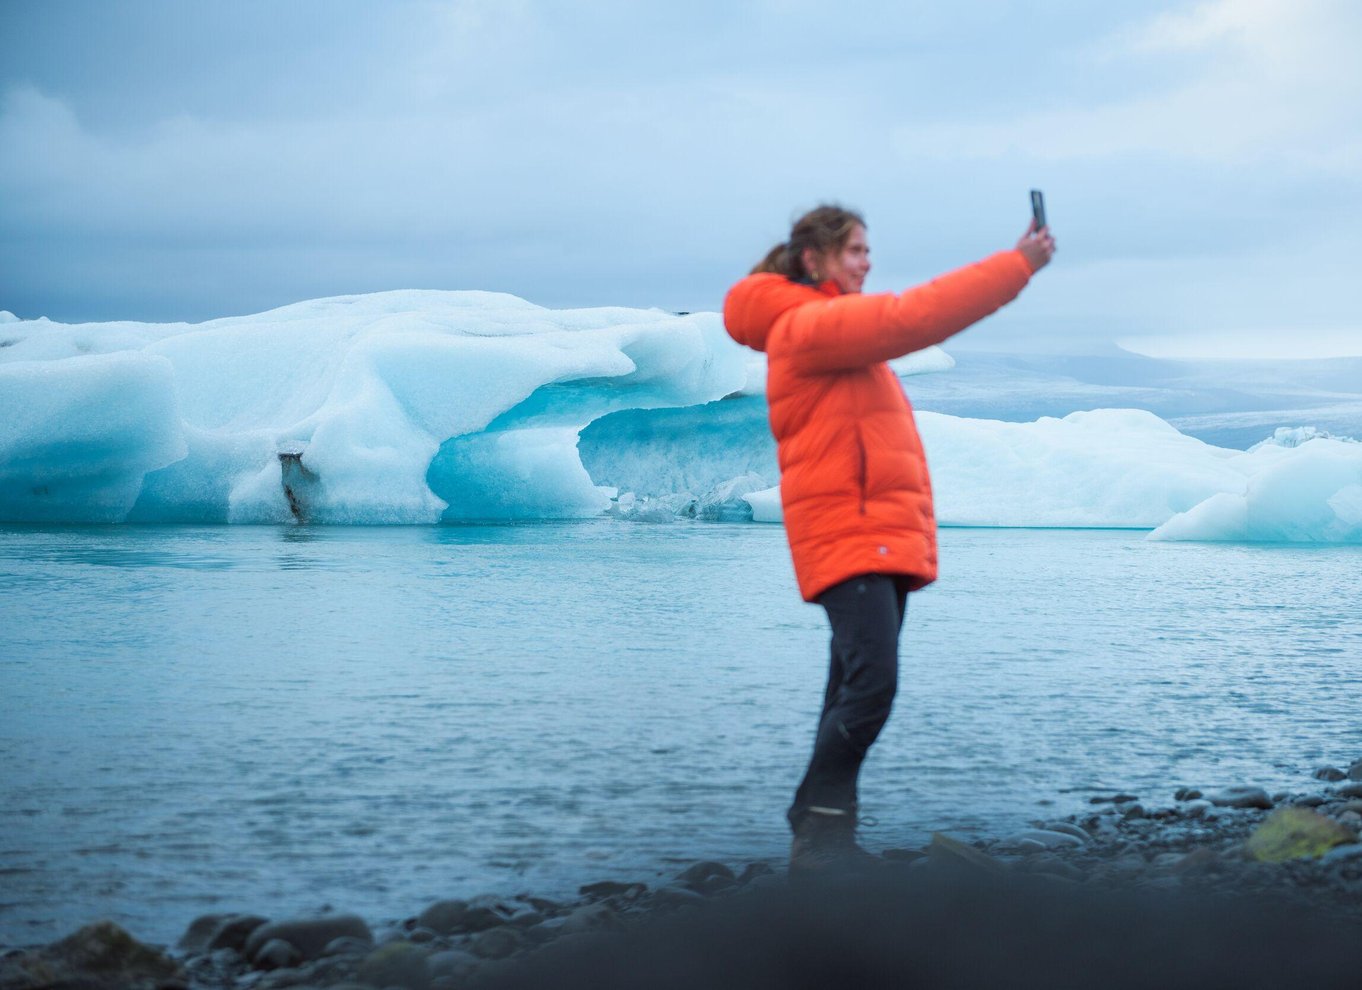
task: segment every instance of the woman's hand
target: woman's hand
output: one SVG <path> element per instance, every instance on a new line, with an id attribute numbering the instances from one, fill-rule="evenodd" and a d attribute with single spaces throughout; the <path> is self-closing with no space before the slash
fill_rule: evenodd
<path id="1" fill-rule="evenodd" d="M 1033 274 L 1049 263 L 1056 249 L 1056 243 L 1047 226 L 1038 230 L 1034 218 L 1028 228 L 1016 245 L 1016 249 L 1023 255 L 1031 269 Z"/>

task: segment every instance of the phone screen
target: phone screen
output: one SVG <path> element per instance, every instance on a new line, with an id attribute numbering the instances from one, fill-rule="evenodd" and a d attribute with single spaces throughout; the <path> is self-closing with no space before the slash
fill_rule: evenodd
<path id="1" fill-rule="evenodd" d="M 1037 231 L 1046 226 L 1046 221 L 1043 192 L 1039 190 L 1033 189 L 1030 193 L 1033 214 Z"/>

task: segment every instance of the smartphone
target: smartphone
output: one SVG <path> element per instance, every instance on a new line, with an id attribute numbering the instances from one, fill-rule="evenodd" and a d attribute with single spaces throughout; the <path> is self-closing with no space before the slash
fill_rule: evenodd
<path id="1" fill-rule="evenodd" d="M 1033 216 L 1035 220 L 1036 229 L 1040 230 L 1046 227 L 1046 221 L 1043 192 L 1033 188 L 1030 193 Z"/>

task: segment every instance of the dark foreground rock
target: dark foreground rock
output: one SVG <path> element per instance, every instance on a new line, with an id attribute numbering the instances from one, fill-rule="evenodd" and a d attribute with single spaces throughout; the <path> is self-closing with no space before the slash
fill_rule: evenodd
<path id="1" fill-rule="evenodd" d="M 863 872 L 814 884 L 789 882 L 778 865 L 698 862 L 656 888 L 623 879 L 582 885 L 578 900 L 563 902 L 528 895 L 440 900 L 409 918 L 371 928 L 356 914 L 280 920 L 235 914 L 204 916 L 190 925 L 173 956 L 139 944 L 113 926 L 92 926 L 61 942 L 0 960 L 0 990 L 171 990 L 272 990 L 285 987 L 342 990 L 574 987 L 724 988 L 881 987 L 1273 987 L 1295 985 L 1323 988 L 1362 986 L 1362 842 L 1362 798 L 1353 763 L 1345 775 L 1315 775 L 1313 792 L 1269 794 L 1257 787 L 1176 788 L 1167 799 L 1129 794 L 1095 797 L 1088 813 L 1040 822 L 987 843 L 938 834 L 923 848 L 886 850 L 882 862 Z"/>
<path id="2" fill-rule="evenodd" d="M 84 927 L 64 939 L 35 951 L 13 954 L 0 961 L 0 987 L 4 990 L 175 990 L 186 986 L 185 974 L 179 963 L 159 949 L 139 942 L 116 924 L 105 921 Z"/>

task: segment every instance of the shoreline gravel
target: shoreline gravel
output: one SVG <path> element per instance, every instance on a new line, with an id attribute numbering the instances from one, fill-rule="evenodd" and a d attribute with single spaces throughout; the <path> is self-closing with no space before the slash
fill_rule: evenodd
<path id="1" fill-rule="evenodd" d="M 793 883 L 769 864 L 694 863 L 661 887 L 614 879 L 584 884 L 574 900 L 554 900 L 532 896 L 453 898 L 429 904 L 412 917 L 371 925 L 358 915 L 336 913 L 308 919 L 273 919 L 241 914 L 206 915 L 193 921 L 176 947 L 147 946 L 106 921 L 50 944 L 0 955 L 0 989 L 267 990 L 286 988 L 453 990 L 476 986 L 612 985 L 606 960 L 631 957 L 636 975 L 663 958 L 676 974 L 714 955 L 702 947 L 726 944 L 727 933 L 745 932 L 743 959 L 766 966 L 731 985 L 753 986 L 772 973 L 771 987 L 803 985 L 788 963 L 852 916 L 862 922 L 824 947 L 833 962 L 837 944 L 870 938 L 854 959 L 895 958 L 883 982 L 850 980 L 846 985 L 892 985 L 917 949 L 903 930 L 931 927 L 955 910 L 958 923 L 937 946 L 968 937 L 941 966 L 986 966 L 1016 932 L 1030 939 L 1004 982 L 1028 986 L 1028 967 L 1067 966 L 1044 975 L 1051 986 L 1088 963 L 1068 956 L 1096 937 L 1113 960 L 1147 940 L 1162 949 L 1137 956 L 1125 970 L 1181 959 L 1179 973 L 1148 972 L 1144 979 L 1180 986 L 1180 976 L 1214 979 L 1196 968 L 1203 957 L 1222 968 L 1247 959 L 1280 937 L 1295 969 L 1333 965 L 1331 938 L 1355 946 L 1362 934 L 1362 762 L 1319 768 L 1303 790 L 1271 794 L 1250 785 L 1218 789 L 1180 787 L 1164 798 L 1114 793 L 1092 795 L 1088 811 L 1050 820 L 988 842 L 969 843 L 941 834 L 921 849 L 886 850 L 872 875 L 831 879 L 827 888 Z M 720 985 L 723 972 L 672 984 L 660 975 L 638 985 Z M 1254 938 L 1215 934 L 1243 909 L 1259 913 L 1238 920 L 1236 932 L 1260 931 Z M 1100 928 L 1103 918 L 1124 919 L 1129 946 Z M 1086 937 L 1057 938 L 1055 924 L 1039 925 L 1045 913 Z M 1164 931 L 1158 926 L 1190 909 L 1195 921 Z M 1197 953 L 1179 948 L 1195 929 L 1204 943 Z M 1329 969 L 1311 973 L 1316 986 L 1331 986 Z M 1000 933 L 982 934 L 1001 917 L 1011 919 Z M 1126 985 L 1111 972 L 1092 985 Z M 924 904 L 949 905 L 919 918 Z M 1044 911 L 1013 909 L 1016 904 L 1047 905 Z M 1305 951 L 1301 944 L 1318 936 L 1326 941 Z M 842 905 L 837 916 L 822 918 L 831 904 Z M 673 947 L 685 929 L 690 948 Z M 1348 978 L 1362 986 L 1362 967 Z M 797 970 L 822 965 L 820 955 Z"/>

